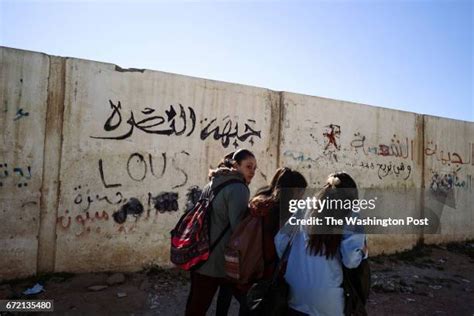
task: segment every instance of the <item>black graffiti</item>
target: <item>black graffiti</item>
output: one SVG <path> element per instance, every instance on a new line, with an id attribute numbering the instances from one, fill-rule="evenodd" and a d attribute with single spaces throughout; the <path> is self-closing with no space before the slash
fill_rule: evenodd
<path id="1" fill-rule="evenodd" d="M 148 159 L 145 159 L 145 156 L 139 153 L 135 152 L 130 155 L 128 159 L 125 167 L 129 178 L 133 180 L 138 182 L 142 182 L 146 178 L 148 174 L 148 167 L 149 165 L 150 172 L 155 178 L 159 179 L 163 177 L 165 173 L 167 166 L 167 157 L 165 152 L 161 154 L 163 162 L 163 166 L 158 176 L 155 172 L 153 158 L 151 154 L 148 154 Z M 101 180 L 105 188 L 110 188 L 119 187 L 123 185 L 119 183 L 110 184 L 106 182 L 104 172 L 104 164 L 102 159 L 99 159 L 98 166 L 99 164 L 99 172 Z M 173 158 L 173 167 L 178 171 L 184 173 L 185 179 L 183 183 L 178 186 L 179 187 L 183 185 L 187 182 L 187 174 L 180 168 L 176 166 Z"/>
<path id="2" fill-rule="evenodd" d="M 202 194 L 202 190 L 197 186 L 195 185 L 188 188 L 188 192 L 186 194 L 186 203 L 185 210 L 183 211 L 187 212 L 193 208 L 200 198 Z"/>
<path id="3" fill-rule="evenodd" d="M 168 135 L 168 136 L 173 135 L 179 136 L 184 134 L 188 128 L 188 124 L 190 126 L 190 130 L 185 136 L 190 136 L 194 131 L 196 123 L 196 116 L 194 110 L 190 107 L 188 107 L 189 119 L 183 106 L 179 103 L 179 116 L 173 105 L 170 105 L 170 109 L 165 111 L 166 119 L 164 116 L 154 115 L 155 109 L 147 107 L 140 112 L 147 117 L 137 121 L 132 110 L 126 123 L 130 126 L 127 132 L 118 136 L 90 136 L 91 138 L 98 139 L 105 139 L 122 140 L 131 136 L 135 128 L 149 134 Z M 122 124 L 121 101 L 116 106 L 110 99 L 109 101 L 112 111 L 112 112 L 106 121 L 103 128 L 107 132 L 111 132 L 117 129 Z M 181 120 L 181 127 L 177 127 L 177 121 Z M 167 125 L 167 127 L 163 127 L 160 125 Z"/>
<path id="4" fill-rule="evenodd" d="M 31 171 L 31 166 L 28 166 L 25 168 L 16 167 L 11 169 L 12 173 L 10 174 L 13 176 L 17 176 L 19 180 L 16 186 L 20 188 L 23 187 L 27 187 L 28 185 L 28 181 L 31 180 L 32 176 Z M 6 163 L 2 163 L 1 165 L 0 163 L 0 168 L 3 169 L 3 174 L 1 171 L 0 174 L 0 187 L 4 186 L 3 180 L 8 178 L 10 175 L 8 168 L 8 164 Z"/>
<path id="5" fill-rule="evenodd" d="M 128 202 L 121 207 L 118 211 L 114 212 L 112 216 L 113 216 L 115 222 L 121 224 L 125 222 L 128 215 L 132 215 L 133 216 L 137 219 L 142 214 L 144 210 L 143 206 L 139 200 L 135 198 L 131 198 Z"/>
<path id="6" fill-rule="evenodd" d="M 108 184 L 106 183 L 103 168 L 103 163 L 102 159 L 99 159 L 98 163 L 99 165 L 99 171 L 101 179 L 102 182 L 105 188 L 108 188 L 119 187 L 123 184 L 118 183 L 112 184 Z"/>
<path id="7" fill-rule="evenodd" d="M 412 169 L 411 165 L 403 163 L 395 164 L 391 162 L 385 163 L 361 162 L 359 167 L 367 169 L 377 170 L 377 174 L 379 179 L 381 180 L 389 175 L 395 175 L 395 177 L 402 177 L 403 180 L 407 180 L 411 175 Z"/>
<path id="8" fill-rule="evenodd" d="M 442 172 L 431 170 L 432 175 L 429 187 L 432 192 L 437 193 L 446 194 L 450 191 L 456 188 L 469 188 L 471 185 L 471 177 L 467 176 L 464 180 L 460 177 L 458 173 L 462 168 L 460 167 L 454 170 L 447 172 Z"/>
<path id="9" fill-rule="evenodd" d="M 117 205 L 122 203 L 126 201 L 121 192 L 117 191 L 114 198 L 110 198 L 107 194 L 102 196 L 98 194 L 91 193 L 88 188 L 83 196 L 82 192 L 82 186 L 80 185 L 76 187 L 75 186 L 74 191 L 78 191 L 78 192 L 74 199 L 74 204 L 80 206 L 82 211 L 88 211 L 93 203 L 97 201 L 104 201 L 111 205 Z"/>
<path id="10" fill-rule="evenodd" d="M 23 112 L 23 109 L 21 108 L 17 110 L 16 117 L 15 116 L 14 121 L 21 119 L 22 117 L 29 116 L 29 112 Z"/>
<path id="11" fill-rule="evenodd" d="M 185 170 L 176 165 L 176 160 L 177 156 L 176 154 L 174 158 L 172 161 L 173 166 L 177 171 L 181 172 L 184 177 L 184 181 L 172 187 L 172 189 L 174 189 L 182 187 L 187 184 L 188 178 L 188 176 Z M 185 151 L 181 151 L 180 154 L 183 154 L 189 156 L 191 155 L 189 153 Z"/>
<path id="12" fill-rule="evenodd" d="M 132 180 L 137 181 L 139 182 L 144 180 L 146 176 L 147 172 L 147 165 L 144 158 L 141 154 L 137 153 L 133 153 L 129 158 L 127 162 L 127 172 L 129 176 Z M 137 177 L 134 176 L 133 167 L 131 164 L 131 161 L 135 161 L 138 165 L 138 168 L 142 169 L 140 173 L 141 173 L 141 176 Z M 137 158 L 136 161 L 132 159 Z"/>
<path id="13" fill-rule="evenodd" d="M 156 176 L 154 171 L 153 160 L 151 154 L 148 155 L 149 159 L 149 162 L 151 174 L 157 178 L 162 178 L 166 170 L 167 160 L 166 153 L 162 153 L 163 165 L 163 169 L 162 167 L 161 173 L 158 177 Z"/>
<path id="14" fill-rule="evenodd" d="M 239 145 L 238 141 L 244 142 L 249 138 L 249 143 L 253 146 L 254 142 L 253 137 L 261 138 L 261 131 L 258 131 L 245 122 L 244 127 L 244 131 L 239 136 L 239 126 L 238 122 L 234 124 L 234 122 L 228 117 L 224 117 L 222 121 L 226 123 L 222 127 L 218 125 L 217 126 L 213 126 L 217 119 L 217 118 L 212 119 L 201 131 L 200 136 L 201 140 L 206 140 L 211 134 L 214 140 L 220 140 L 223 147 L 226 148 L 228 147 L 232 139 L 234 139 L 233 145 L 236 149 Z M 248 119 L 247 121 L 253 125 L 256 121 Z M 207 122 L 207 119 L 203 120 Z"/>
<path id="15" fill-rule="evenodd" d="M 178 203 L 178 193 L 174 192 L 163 192 L 152 198 L 153 203 L 156 210 L 161 213 L 178 211 L 179 208 Z"/>

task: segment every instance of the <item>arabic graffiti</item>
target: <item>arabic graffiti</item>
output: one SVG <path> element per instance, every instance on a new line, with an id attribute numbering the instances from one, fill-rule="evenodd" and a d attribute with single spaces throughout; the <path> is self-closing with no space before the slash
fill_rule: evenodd
<path id="1" fill-rule="evenodd" d="M 313 158 L 310 156 L 302 152 L 298 151 L 291 150 L 287 150 L 282 154 L 286 157 L 289 157 L 296 161 L 301 162 L 315 163 L 318 162 L 319 158 Z"/>
<path id="2" fill-rule="evenodd" d="M 248 124 L 254 125 L 256 123 L 255 120 L 248 119 L 244 126 L 244 132 L 239 134 L 239 127 L 238 122 L 234 124 L 230 117 L 226 116 L 221 120 L 224 122 L 223 126 L 215 125 L 217 118 L 212 119 L 207 124 L 201 131 L 200 136 L 201 140 L 206 140 L 211 134 L 214 140 L 221 140 L 221 143 L 224 148 L 228 147 L 232 139 L 234 139 L 233 143 L 232 143 L 235 148 L 239 148 L 239 142 L 245 142 L 248 138 L 250 143 L 253 147 L 254 141 L 253 137 L 261 138 L 261 131 L 258 131 Z M 208 121 L 207 118 L 200 122 L 202 123 Z"/>
<path id="3" fill-rule="evenodd" d="M 130 116 L 126 122 L 129 126 L 129 130 L 122 134 L 114 136 L 90 136 L 91 138 L 100 139 L 121 140 L 126 139 L 132 135 L 135 128 L 149 134 L 165 135 L 169 136 L 173 135 L 177 136 L 184 135 L 186 130 L 190 129 L 185 136 L 190 136 L 194 131 L 196 123 L 196 116 L 194 110 L 189 106 L 186 111 L 183 106 L 179 103 L 179 114 L 171 104 L 169 110 L 165 110 L 165 115 L 160 116 L 154 114 L 156 110 L 148 107 L 145 108 L 140 112 L 146 117 L 137 121 L 132 110 Z M 122 123 L 121 103 L 119 100 L 116 106 L 110 99 L 109 102 L 112 112 L 106 121 L 103 128 L 107 132 L 114 132 Z"/>
<path id="4" fill-rule="evenodd" d="M 412 166 L 409 164 L 405 164 L 404 162 L 396 163 L 391 162 L 387 163 L 382 163 L 366 162 L 361 162 L 357 167 L 369 170 L 376 170 L 378 178 L 381 180 L 385 178 L 390 175 L 396 176 L 396 178 L 400 177 L 401 179 L 406 180 L 411 176 L 412 170 Z"/>
<path id="5" fill-rule="evenodd" d="M 111 198 L 107 195 L 103 195 L 91 193 L 90 189 L 86 189 L 87 185 L 83 186 L 86 190 L 85 194 L 83 194 L 82 185 L 77 185 L 79 186 L 74 187 L 74 191 L 77 193 L 74 199 L 74 204 L 78 206 L 80 211 L 88 211 L 93 203 L 103 201 L 110 205 L 118 205 L 126 201 L 123 195 L 119 190 L 115 193 L 113 198 Z"/>
<path id="6" fill-rule="evenodd" d="M 156 115 L 156 109 L 146 107 L 141 111 L 140 118 L 130 110 L 130 115 L 126 122 L 129 126 L 119 134 L 114 132 L 119 129 L 124 120 L 122 116 L 122 105 L 119 100 L 116 104 L 109 99 L 110 107 L 112 111 L 104 124 L 103 129 L 106 133 L 113 133 L 113 136 L 90 136 L 91 138 L 109 140 L 123 140 L 131 137 L 135 128 L 147 134 L 188 137 L 192 135 L 196 127 L 196 111 L 191 107 L 185 108 L 182 104 L 178 104 L 178 111 L 173 104 L 169 106 L 169 110 L 165 110 L 163 115 Z M 254 138 L 261 138 L 261 131 L 255 128 L 256 121 L 248 118 L 244 126 L 244 131 L 239 131 L 239 122 L 233 122 L 228 115 L 222 119 L 222 125 L 217 124 L 217 117 L 212 119 L 205 118 L 199 122 L 204 126 L 200 133 L 201 140 L 206 140 L 210 135 L 215 140 L 219 140 L 224 148 L 227 148 L 231 142 L 236 149 L 239 145 L 239 142 L 244 142 L 248 140 L 252 147 L 255 141 Z"/>
<path id="7" fill-rule="evenodd" d="M 105 221 L 109 221 L 109 214 L 105 211 L 100 212 L 96 211 L 92 217 L 92 212 L 87 212 L 78 215 L 74 217 L 74 222 L 79 226 L 80 230 L 75 233 L 76 236 L 81 236 L 85 233 L 89 233 L 94 229 L 86 224 L 97 222 Z M 65 214 L 57 217 L 57 225 L 63 230 L 67 230 L 71 227 L 72 219 L 69 210 L 65 210 Z M 101 227 L 97 226 L 94 231 L 97 233 L 101 233 Z"/>
<path id="8" fill-rule="evenodd" d="M 16 178 L 15 184 L 18 188 L 27 187 L 29 181 L 32 177 L 31 170 L 31 166 L 27 166 L 26 168 L 15 167 L 10 169 L 9 168 L 7 163 L 4 163 L 0 164 L 0 188 L 2 188 L 9 177 L 12 176 Z"/>
<path id="9" fill-rule="evenodd" d="M 402 180 L 406 180 L 410 178 L 413 170 L 412 164 L 405 162 L 395 162 L 391 161 L 385 162 L 373 162 L 365 160 L 354 154 L 361 152 L 364 156 L 401 158 L 406 159 L 410 158 L 413 159 L 413 141 L 410 142 L 407 137 L 403 142 L 394 134 L 390 143 L 386 144 L 380 143 L 375 146 L 367 145 L 366 137 L 359 132 L 355 133 L 354 137 L 350 143 L 350 147 L 344 148 L 339 140 L 341 133 L 341 126 L 334 124 L 326 125 L 323 134 L 325 138 L 323 145 L 313 133 L 309 134 L 315 142 L 322 150 L 316 157 L 300 151 L 290 150 L 284 151 L 283 156 L 288 157 L 300 163 L 307 163 L 309 169 L 314 164 L 322 165 L 324 163 L 344 163 L 346 166 L 373 170 L 377 173 L 377 177 L 381 180 L 391 175 Z"/>
<path id="10" fill-rule="evenodd" d="M 398 139 L 397 135 L 394 134 L 389 144 L 367 145 L 366 142 L 366 136 L 361 134 L 360 132 L 354 133 L 354 137 L 350 144 L 352 149 L 354 149 L 357 153 L 359 149 L 367 156 L 371 154 L 376 156 L 393 157 L 407 159 L 410 157 L 411 160 L 413 160 L 413 148 L 414 144 L 413 140 L 409 141 L 408 136 L 403 140 Z"/>
<path id="11" fill-rule="evenodd" d="M 474 144 L 469 143 L 469 147 L 471 151 L 470 156 L 469 153 L 466 155 L 464 155 L 469 157 L 469 161 L 464 161 L 461 155 L 456 152 L 452 152 L 448 151 L 447 155 L 445 150 L 438 150 L 438 145 L 432 141 L 428 141 L 424 151 L 425 156 L 432 157 L 439 161 L 444 165 L 450 166 L 451 164 L 458 165 L 467 165 L 471 164 L 474 165 Z"/>
<path id="12" fill-rule="evenodd" d="M 442 172 L 432 169 L 430 170 L 432 175 L 431 178 L 429 188 L 432 192 L 446 194 L 456 188 L 460 188 L 467 189 L 472 188 L 472 180 L 470 175 L 466 175 L 466 179 L 462 180 L 458 172 L 462 169 L 459 167 L 454 170 L 446 172 Z"/>

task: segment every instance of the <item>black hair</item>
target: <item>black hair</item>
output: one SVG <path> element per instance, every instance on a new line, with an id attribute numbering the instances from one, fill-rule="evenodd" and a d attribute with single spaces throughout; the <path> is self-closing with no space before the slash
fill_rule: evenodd
<path id="1" fill-rule="evenodd" d="M 223 159 L 219 162 L 218 167 L 219 168 L 223 167 L 232 168 L 232 167 L 235 162 L 240 165 L 242 161 L 250 157 L 255 159 L 255 155 L 250 151 L 246 149 L 240 149 L 236 151 L 226 154 Z"/>

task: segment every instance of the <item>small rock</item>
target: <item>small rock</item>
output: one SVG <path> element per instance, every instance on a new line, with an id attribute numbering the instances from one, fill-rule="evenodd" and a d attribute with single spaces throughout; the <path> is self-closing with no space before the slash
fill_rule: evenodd
<path id="1" fill-rule="evenodd" d="M 420 277 L 417 275 L 413 275 L 413 279 L 414 278 L 418 279 Z"/>
<path id="2" fill-rule="evenodd" d="M 442 258 L 437 261 L 440 263 L 444 263 L 448 260 L 446 258 Z"/>
<path id="3" fill-rule="evenodd" d="M 410 302 L 415 302 L 416 300 L 411 298 L 407 298 L 407 301 Z"/>
<path id="4" fill-rule="evenodd" d="M 428 293 L 428 297 L 433 298 L 434 298 L 434 294 L 430 292 Z"/>
<path id="5" fill-rule="evenodd" d="M 441 289 L 443 287 L 440 285 L 429 285 L 430 288 L 437 290 Z"/>
<path id="6" fill-rule="evenodd" d="M 109 287 L 106 285 L 93 285 L 95 286 L 91 286 L 87 288 L 90 291 L 100 291 L 105 289 Z"/>
<path id="7" fill-rule="evenodd" d="M 147 301 L 148 304 L 150 309 L 155 309 L 159 307 L 158 296 L 150 293 L 148 296 Z"/>
<path id="8" fill-rule="evenodd" d="M 462 279 L 462 281 L 466 283 L 470 283 L 470 281 L 466 279 Z"/>
<path id="9" fill-rule="evenodd" d="M 118 294 L 117 292 L 117 297 L 120 298 L 127 297 L 127 293 L 123 292 L 119 292 Z"/>
<path id="10" fill-rule="evenodd" d="M 116 273 L 107 278 L 107 281 L 106 281 L 108 285 L 112 285 L 121 284 L 125 282 L 125 278 L 124 274 L 120 273 Z"/>
<path id="11" fill-rule="evenodd" d="M 472 289 L 470 288 L 464 288 L 464 291 L 467 292 L 472 292 Z"/>

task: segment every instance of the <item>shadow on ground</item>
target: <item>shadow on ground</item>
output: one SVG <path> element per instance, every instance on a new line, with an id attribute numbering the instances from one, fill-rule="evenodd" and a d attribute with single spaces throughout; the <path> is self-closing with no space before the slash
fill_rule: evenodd
<path id="1" fill-rule="evenodd" d="M 372 278 L 372 287 L 368 305 L 369 315 L 474 315 L 473 287 L 474 275 L 474 242 L 465 242 L 438 246 L 419 247 L 409 251 L 393 255 L 384 255 L 371 258 Z M 189 288 L 189 279 L 187 273 L 175 270 L 164 270 L 154 266 L 141 272 L 129 273 L 50 274 L 28 279 L 11 281 L 0 285 L 0 299 L 54 299 L 55 315 L 183 315 L 184 309 Z M 27 289 L 33 287 L 37 282 L 44 287 L 44 291 L 38 294 L 27 296 L 21 293 Z M 228 315 L 238 315 L 238 305 L 234 299 Z M 215 315 L 215 300 L 208 314 Z"/>

